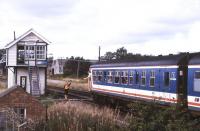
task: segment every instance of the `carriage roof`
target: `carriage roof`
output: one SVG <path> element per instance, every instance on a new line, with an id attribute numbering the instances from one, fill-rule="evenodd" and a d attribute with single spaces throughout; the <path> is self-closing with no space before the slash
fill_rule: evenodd
<path id="1" fill-rule="evenodd" d="M 159 56 L 149 56 L 143 57 L 139 59 L 124 60 L 116 61 L 118 60 L 111 61 L 107 62 L 109 61 L 102 62 L 96 63 L 98 64 L 91 65 L 91 68 L 95 68 L 108 67 L 123 67 L 140 66 L 156 66 L 173 65 L 178 65 L 182 63 L 184 63 L 183 60 L 187 55 L 186 53 L 182 53 L 177 55 Z"/>

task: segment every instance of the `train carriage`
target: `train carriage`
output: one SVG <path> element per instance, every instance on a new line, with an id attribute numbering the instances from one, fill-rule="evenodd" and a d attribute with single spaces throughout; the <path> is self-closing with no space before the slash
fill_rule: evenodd
<path id="1" fill-rule="evenodd" d="M 147 101 L 157 101 L 163 104 L 174 104 L 180 102 L 187 105 L 187 81 L 184 80 L 187 79 L 187 54 L 179 54 L 181 55 L 176 55 L 153 57 L 141 60 L 125 62 L 109 63 L 104 63 L 92 65 L 90 69 L 92 73 L 92 92 L 97 95 L 110 96 L 108 97 L 114 96 L 119 98 L 119 99 L 123 98 L 127 98 L 131 100 L 137 99 Z"/>
<path id="2" fill-rule="evenodd" d="M 188 108 L 194 110 L 200 111 L 200 55 L 196 55 L 195 57 L 191 58 L 188 64 L 188 87 L 187 85 L 188 89 L 187 89 L 188 91 Z"/>

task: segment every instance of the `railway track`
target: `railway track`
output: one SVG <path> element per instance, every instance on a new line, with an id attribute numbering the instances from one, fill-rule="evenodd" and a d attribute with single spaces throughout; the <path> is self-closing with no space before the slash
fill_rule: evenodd
<path id="1" fill-rule="evenodd" d="M 115 111 L 116 109 L 120 110 L 120 115 L 124 116 L 130 111 L 126 109 L 112 104 L 110 103 L 104 102 L 106 103 L 102 103 L 94 100 L 91 93 L 87 91 L 82 91 L 70 89 L 68 94 L 69 100 L 70 101 L 81 101 L 85 103 L 101 107 L 103 106 L 107 106 L 114 109 Z M 49 94 L 53 95 L 56 99 L 53 100 L 61 101 L 65 101 L 64 98 L 64 89 L 56 87 L 52 87 L 48 86 L 47 90 L 47 94 Z"/>
<path id="2" fill-rule="evenodd" d="M 68 95 L 70 98 L 75 98 L 81 100 L 93 101 L 92 97 L 90 92 L 84 91 L 82 91 L 70 89 Z M 54 95 L 56 98 L 63 98 L 64 96 L 64 90 L 61 88 L 52 87 L 48 87 L 47 89 L 47 93 L 50 94 Z"/>

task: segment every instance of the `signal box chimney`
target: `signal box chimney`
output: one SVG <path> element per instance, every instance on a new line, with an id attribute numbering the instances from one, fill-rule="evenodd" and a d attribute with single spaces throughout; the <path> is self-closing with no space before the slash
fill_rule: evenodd
<path id="1" fill-rule="evenodd" d="M 16 40 L 15 30 L 14 33 L 14 40 Z"/>

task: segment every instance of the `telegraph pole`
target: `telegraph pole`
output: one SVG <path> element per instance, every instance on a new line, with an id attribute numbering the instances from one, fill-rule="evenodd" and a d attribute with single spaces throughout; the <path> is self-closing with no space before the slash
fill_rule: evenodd
<path id="1" fill-rule="evenodd" d="M 99 45 L 99 63 L 100 61 L 100 57 L 101 47 Z"/>
<path id="2" fill-rule="evenodd" d="M 77 80 L 79 77 L 79 73 L 80 65 L 80 61 L 78 59 L 77 63 L 78 61 L 77 72 Z"/>

